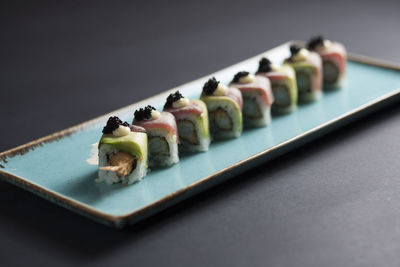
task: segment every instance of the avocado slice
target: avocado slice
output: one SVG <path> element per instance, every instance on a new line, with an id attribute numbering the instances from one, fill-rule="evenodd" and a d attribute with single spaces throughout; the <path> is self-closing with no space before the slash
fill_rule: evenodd
<path id="1" fill-rule="evenodd" d="M 209 125 L 208 110 L 206 105 L 202 100 L 194 99 L 193 99 L 189 101 L 196 103 L 197 105 L 202 107 L 203 111 L 203 113 L 201 114 L 196 122 L 198 125 L 199 123 L 201 127 L 198 127 L 203 129 L 202 136 L 205 138 L 209 138 L 210 136 L 209 129 Z"/>
<path id="2" fill-rule="evenodd" d="M 145 159 L 147 163 L 148 145 L 148 141 L 147 134 L 142 132 L 130 132 L 129 134 L 121 137 L 118 137 L 111 134 L 103 134 L 100 140 L 99 145 L 103 144 L 107 144 L 113 146 L 119 150 L 130 154 L 139 159 Z"/>
<path id="3" fill-rule="evenodd" d="M 235 127 L 236 127 L 236 131 L 242 132 L 242 113 L 238 103 L 231 98 L 226 96 L 211 96 L 203 94 L 202 94 L 200 98 L 207 106 L 210 110 L 217 110 L 213 107 L 223 106 L 227 106 L 228 105 L 232 106 L 235 112 L 234 113 L 232 117 L 232 122 Z"/>
<path id="4" fill-rule="evenodd" d="M 292 66 L 295 71 L 298 90 L 300 95 L 301 94 L 309 94 L 314 89 L 311 89 L 312 77 L 316 76 L 317 70 L 315 66 L 307 62 L 303 61 L 295 62 L 291 62 L 285 61 L 285 64 Z"/>
<path id="5" fill-rule="evenodd" d="M 297 103 L 298 97 L 298 91 L 296 79 L 296 74 L 294 68 L 289 65 L 287 65 L 283 64 L 281 68 L 288 76 L 287 77 L 287 87 L 291 92 L 290 94 L 292 103 Z"/>

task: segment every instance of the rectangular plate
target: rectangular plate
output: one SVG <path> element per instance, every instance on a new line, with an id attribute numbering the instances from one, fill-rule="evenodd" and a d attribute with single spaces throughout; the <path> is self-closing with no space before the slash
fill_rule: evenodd
<path id="1" fill-rule="evenodd" d="M 317 102 L 299 106 L 297 110 L 291 114 L 274 117 L 270 126 L 249 130 L 245 130 L 240 138 L 212 143 L 208 152 L 182 157 L 180 163 L 168 168 L 151 171 L 143 180 L 130 186 L 98 184 L 94 181 L 97 176 L 97 166 L 88 164 L 87 160 L 91 157 L 93 148 L 101 135 L 101 130 L 110 115 L 116 115 L 129 122 L 132 121 L 133 113 L 135 109 L 149 104 L 161 109 L 167 95 L 177 89 L 190 98 L 198 98 L 203 84 L 209 77 L 213 76 L 227 84 L 235 73 L 242 70 L 255 71 L 262 56 L 266 56 L 276 63 L 281 63 L 284 58 L 288 56 L 288 42 L 271 50 L 210 75 L 178 87 L 84 123 L 13 149 L 0 153 L 0 176 L 6 180 L 22 187 L 56 203 L 95 220 L 111 226 L 120 227 L 136 222 L 212 186 L 249 169 L 267 160 L 293 149 L 378 108 L 400 99 L 400 67 L 387 63 L 358 56 L 349 56 L 347 75 L 347 81 L 341 90 L 325 92 L 321 100 Z"/>

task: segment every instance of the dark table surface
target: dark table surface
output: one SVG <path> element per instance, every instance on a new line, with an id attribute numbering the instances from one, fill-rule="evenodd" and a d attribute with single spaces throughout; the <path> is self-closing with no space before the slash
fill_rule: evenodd
<path id="1" fill-rule="evenodd" d="M 392 266 L 400 265 L 400 141 L 400 106 L 393 105 L 385 109 L 248 172 L 125 230 L 116 230 L 96 223 L 4 182 L 0 182 L 0 266 L 68 266 L 72 265 L 107 266 Z M 398 1 L 292 1 L 228 1 L 215 3 L 211 1 L 115 2 L 47 1 L 2 1 L 0 9 L 0 95 L 1 133 L 0 152 L 145 98 L 243 60 L 292 39 L 304 40 L 317 33 L 345 43 L 349 51 L 393 61 L 400 62 L 399 44 L 400 6 Z"/>

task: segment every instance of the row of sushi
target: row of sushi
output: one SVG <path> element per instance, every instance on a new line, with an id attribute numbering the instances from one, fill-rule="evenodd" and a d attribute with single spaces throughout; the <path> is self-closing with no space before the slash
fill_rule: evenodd
<path id="1" fill-rule="evenodd" d="M 266 58 L 262 58 L 259 62 L 259 67 L 255 75 L 245 71 L 238 72 L 227 87 L 213 77 L 204 84 L 200 99 L 187 99 L 178 91 L 168 96 L 162 112 L 157 111 L 153 106 L 146 106 L 135 111 L 132 123 L 123 122 L 117 117 L 110 117 L 103 129 L 103 134 L 99 143 L 99 182 L 130 184 L 139 180 L 146 175 L 147 167 L 171 166 L 179 161 L 178 152 L 194 152 L 207 151 L 211 140 L 240 137 L 243 127 L 261 127 L 269 124 L 271 120 L 271 112 L 277 114 L 284 114 L 289 113 L 296 109 L 298 103 L 304 103 L 318 100 L 322 93 L 322 86 L 326 89 L 336 89 L 340 87 L 345 77 L 346 65 L 346 50 L 342 44 L 324 39 L 320 36 L 310 39 L 305 47 L 295 44 L 290 45 L 290 55 L 280 67 L 276 65 Z"/>

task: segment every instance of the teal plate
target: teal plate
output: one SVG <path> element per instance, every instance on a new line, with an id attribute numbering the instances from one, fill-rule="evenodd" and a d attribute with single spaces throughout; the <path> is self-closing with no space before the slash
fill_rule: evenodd
<path id="1" fill-rule="evenodd" d="M 95 182 L 97 175 L 97 165 L 88 164 L 94 160 L 96 144 L 100 138 L 102 129 L 109 115 L 119 115 L 123 120 L 131 121 L 134 109 L 150 103 L 160 109 L 168 94 L 178 89 L 188 98 L 198 98 L 203 84 L 209 77 L 214 76 L 226 84 L 238 70 L 255 71 L 262 56 L 266 56 L 279 64 L 288 54 L 288 42 L 276 48 L 205 77 L 170 90 L 163 93 L 92 120 L 8 151 L 0 153 L 0 175 L 5 180 L 20 186 L 56 203 L 95 220 L 111 226 L 120 227 L 136 222 L 210 187 L 314 139 L 359 117 L 400 99 L 400 67 L 386 63 L 353 55 L 349 56 L 347 75 L 347 81 L 341 90 L 325 92 L 321 100 L 317 102 L 301 106 L 291 114 L 273 118 L 271 125 L 257 129 L 245 130 L 240 138 L 212 143 L 208 152 L 182 157 L 179 163 L 169 168 L 153 170 L 141 181 L 129 186 L 100 184 Z M 52 164 L 42 164 L 51 160 Z"/>

